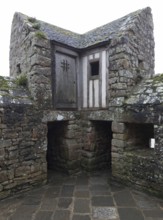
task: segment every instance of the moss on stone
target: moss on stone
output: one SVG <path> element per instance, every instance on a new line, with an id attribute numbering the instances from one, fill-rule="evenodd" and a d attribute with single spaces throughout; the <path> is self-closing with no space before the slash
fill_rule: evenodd
<path id="1" fill-rule="evenodd" d="M 6 77 L 0 76 L 0 90 L 5 90 L 9 89 L 9 85 L 7 79 L 4 78 Z"/>
<path id="2" fill-rule="evenodd" d="M 39 30 L 41 26 L 39 23 L 34 23 L 32 26 L 33 28 Z"/>
<path id="3" fill-rule="evenodd" d="M 39 30 L 41 26 L 41 25 L 37 20 L 36 18 L 32 17 L 28 17 L 28 20 L 31 24 L 32 22 L 32 28 Z"/>
<path id="4" fill-rule="evenodd" d="M 160 75 L 156 75 L 153 79 L 154 82 L 163 82 L 163 74 L 158 74 Z"/>
<path id="5" fill-rule="evenodd" d="M 21 86 L 22 86 L 26 87 L 28 82 L 27 77 L 25 74 L 22 74 L 18 76 L 15 80 L 16 85 Z"/>
<path id="6" fill-rule="evenodd" d="M 35 36 L 41 39 L 46 39 L 47 38 L 44 32 L 40 31 L 36 31 L 38 32 L 35 32 Z"/>

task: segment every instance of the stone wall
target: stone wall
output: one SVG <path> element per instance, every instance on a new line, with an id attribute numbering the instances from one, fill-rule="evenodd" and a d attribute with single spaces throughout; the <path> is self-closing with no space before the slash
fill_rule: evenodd
<path id="1" fill-rule="evenodd" d="M 47 180 L 47 164 L 46 160 L 47 140 L 46 136 L 47 132 L 47 128 L 46 124 L 41 121 L 42 115 L 42 111 L 37 107 L 34 104 L 25 85 L 20 85 L 24 81 L 20 81 L 17 79 L 12 79 L 0 77 L 0 199 L 4 198 L 17 192 L 28 190 L 36 185 L 45 183 Z"/>
<path id="2" fill-rule="evenodd" d="M 150 8 L 145 9 L 134 13 L 121 23 L 121 27 L 117 30 L 115 27 L 116 31 L 106 45 L 108 49 L 108 76 L 107 75 L 108 81 L 107 96 L 108 106 L 120 106 L 124 100 L 129 94 L 133 87 L 141 81 L 141 79 L 151 77 L 154 73 L 154 48 L 153 25 L 152 17 Z M 54 94 L 55 86 L 51 69 L 51 65 L 55 65 L 55 60 L 53 64 L 51 57 L 54 57 L 55 53 L 51 55 L 51 40 L 53 43 L 53 38 L 59 30 L 55 27 L 48 28 L 42 27 L 43 23 L 33 18 L 31 18 L 20 13 L 16 13 L 13 20 L 11 33 L 10 52 L 10 76 L 16 76 L 20 74 L 25 74 L 28 78 L 28 86 L 31 94 L 35 101 L 45 109 L 52 108 L 52 97 Z M 83 52 L 83 48 L 78 49 L 79 53 L 81 51 Z M 79 34 L 78 40 L 83 38 Z M 85 49 L 86 53 L 90 49 Z M 78 79 L 82 79 L 81 75 Z M 119 25 L 118 20 L 117 21 L 117 25 Z"/>
<path id="3" fill-rule="evenodd" d="M 111 169 L 111 142 L 112 136 L 111 125 L 111 121 L 84 121 L 82 122 L 83 132 L 83 143 L 81 159 L 81 166 L 83 170 L 90 171 L 104 169 L 104 168 Z"/>
<path id="4" fill-rule="evenodd" d="M 143 150 L 139 150 L 139 151 L 126 152 L 123 159 L 123 172 L 121 172 L 121 178 L 124 182 L 133 187 L 136 188 L 140 189 L 146 192 L 149 192 L 156 195 L 161 197 L 163 196 L 162 192 L 163 186 L 162 182 L 163 180 L 161 173 L 162 173 L 162 169 L 159 164 L 157 159 L 159 158 L 155 157 L 154 152 L 150 151 Z"/>
<path id="5" fill-rule="evenodd" d="M 130 185 L 136 186 L 152 192 L 158 193 L 163 191 L 163 174 L 163 139 L 162 134 L 163 128 L 162 105 L 163 99 L 162 78 L 147 79 L 154 74 L 154 50 L 153 27 L 151 12 L 148 8 L 123 18 L 114 27 L 114 21 L 109 28 L 115 28 L 115 32 L 109 29 L 111 38 L 104 35 L 103 41 L 97 42 L 93 39 L 94 44 L 87 44 L 93 49 L 97 43 L 96 51 L 100 48 L 98 43 L 104 43 L 109 56 L 108 75 L 107 99 L 108 103 L 107 109 L 100 111 L 77 111 L 54 111 L 52 100 L 55 85 L 51 69 L 52 62 L 50 58 L 56 54 L 51 54 L 51 41 L 55 40 L 62 46 L 68 49 L 74 47 L 73 38 L 63 30 L 61 34 L 56 31 L 62 31 L 55 27 L 43 25 L 46 31 L 41 31 L 40 25 L 43 24 L 35 19 L 16 13 L 12 24 L 10 54 L 10 75 L 19 79 L 24 75 L 27 80 L 27 87 L 23 93 L 16 89 L 10 91 L 6 82 L 0 83 L 4 87 L 0 93 L 0 101 L 1 105 L 0 116 L 0 198 L 3 198 L 17 191 L 25 190 L 38 183 L 46 182 L 47 165 L 52 169 L 57 169 L 71 173 L 77 172 L 82 169 L 89 171 L 105 167 L 111 168 L 114 177 Z M 144 124 L 154 124 L 154 136 L 156 141 L 155 150 L 142 147 L 147 143 L 140 134 L 134 123 L 140 123 L 144 129 Z M 75 49 L 79 52 L 89 53 L 89 47 L 84 48 L 79 40 L 83 37 L 75 35 L 80 47 Z M 135 141 L 137 136 L 143 140 L 139 143 Z M 69 38 L 67 47 L 65 46 L 67 37 Z M 85 34 L 84 39 L 89 40 Z M 97 30 L 97 35 L 101 36 Z M 82 79 L 81 75 L 78 79 Z"/>
<path id="6" fill-rule="evenodd" d="M 108 85 L 109 106 L 120 106 L 124 100 L 130 93 L 133 87 L 141 81 L 141 79 L 151 77 L 154 73 L 154 48 L 153 25 L 151 12 L 149 8 L 143 10 L 140 15 L 133 21 L 129 16 L 130 21 L 126 24 L 123 24 L 118 33 L 111 41 L 108 52 L 109 52 L 109 87 Z"/>
<path id="7" fill-rule="evenodd" d="M 46 181 L 46 176 L 47 168 L 45 155 L 46 151 L 46 140 L 45 136 L 46 132 L 46 127 L 40 121 L 41 116 L 38 110 L 32 106 L 20 105 L 22 106 L 9 105 L 11 106 L 0 107 L 0 198 L 3 198 L 14 193 L 18 191 L 23 191 L 28 189 L 35 185 L 47 182 Z"/>
<path id="8" fill-rule="evenodd" d="M 25 16 L 19 13 L 15 13 L 12 24 L 10 46 L 10 75 L 16 77 L 20 75 L 26 75 L 28 79 L 28 87 L 32 97 L 37 103 L 39 105 L 45 108 L 48 107 L 49 109 L 52 105 L 52 95 L 51 82 L 52 84 L 51 75 L 51 58 L 50 41 L 47 39 L 45 34 L 41 31 L 36 19 Z"/>
<path id="9" fill-rule="evenodd" d="M 125 142 L 126 138 L 125 131 L 125 127 L 124 123 L 114 121 L 112 124 L 113 139 L 112 140 L 112 174 L 117 176 L 121 174 L 122 167 L 123 165 L 123 154 L 125 147 Z"/>
<path id="10" fill-rule="evenodd" d="M 48 137 L 47 154 L 48 168 L 54 170 L 58 170 L 62 172 L 69 173 L 69 174 L 74 173 L 80 171 L 81 149 L 82 141 L 81 128 L 78 123 L 78 120 L 70 120 L 66 121 L 62 120 L 64 121 L 57 121 L 49 122 L 48 125 Z"/>
<path id="11" fill-rule="evenodd" d="M 1 107 L 0 121 L 1 149 L 0 165 L 1 183 L 1 199 L 18 191 L 26 190 L 38 183 L 42 183 L 46 181 L 47 169 L 47 163 L 50 169 L 59 170 L 69 173 L 75 173 L 82 170 L 89 171 L 106 168 L 111 168 L 113 177 L 127 184 L 155 193 L 161 192 L 163 179 L 162 172 L 162 128 L 163 130 L 162 121 L 154 124 L 154 133 L 156 141 L 156 145 L 155 149 L 150 149 L 146 148 L 141 149 L 134 146 L 134 133 L 137 129 L 132 130 L 133 136 L 130 131 L 131 126 L 128 126 L 128 122 L 121 122 L 114 120 L 112 123 L 106 110 L 104 115 L 99 112 L 79 112 L 45 111 L 44 114 L 32 105 L 20 105 L 11 105 Z M 48 127 L 51 134 L 47 136 L 48 132 Z M 132 122 L 133 127 L 138 127 Z M 47 157 L 50 152 L 50 158 Z M 122 121 L 123 115 L 120 116 Z M 49 143 L 51 146 L 49 149 Z"/>
<path id="12" fill-rule="evenodd" d="M 49 128 L 48 140 L 49 140 L 48 146 L 49 164 L 49 169 L 60 170 L 69 173 L 77 172 L 82 170 L 89 171 L 97 170 L 105 168 L 111 169 L 111 142 L 112 136 L 111 125 L 111 121 L 107 120 L 106 121 L 102 120 L 97 121 L 93 120 L 88 120 L 88 116 L 86 112 L 76 112 L 54 111 L 45 111 L 44 114 L 43 121 L 46 122 Z"/>
<path id="13" fill-rule="evenodd" d="M 163 141 L 162 133 L 163 129 L 162 104 L 162 88 L 163 84 L 162 79 L 162 75 L 157 75 L 150 79 L 144 80 L 132 91 L 132 95 L 125 100 L 122 113 L 117 122 L 114 121 L 112 127 L 113 134 L 112 147 L 113 154 L 112 155 L 112 170 L 113 176 L 122 180 L 126 183 L 135 187 L 141 188 L 146 191 L 154 193 L 160 196 L 163 189 L 163 177 L 162 173 L 163 163 L 163 149 L 162 145 Z M 150 150 L 149 139 L 154 137 L 155 141 L 155 148 Z"/>

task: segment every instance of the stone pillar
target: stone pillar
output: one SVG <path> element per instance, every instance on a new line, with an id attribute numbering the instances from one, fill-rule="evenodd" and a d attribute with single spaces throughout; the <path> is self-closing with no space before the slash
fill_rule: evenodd
<path id="1" fill-rule="evenodd" d="M 82 153 L 81 164 L 83 169 L 89 171 L 102 169 L 106 168 L 110 168 L 111 164 L 111 141 L 112 137 L 111 126 L 111 122 L 109 121 L 93 121 L 91 122 L 89 121 L 85 123 L 86 128 L 85 126 L 84 133 L 85 131 L 84 138 L 84 144 L 82 149 Z"/>
<path id="2" fill-rule="evenodd" d="M 67 169 L 69 173 L 73 173 L 78 171 L 80 170 L 80 166 L 81 150 L 81 141 L 82 143 L 81 136 L 81 128 L 78 124 L 78 120 L 73 120 L 68 122 L 67 130 L 65 136 L 65 145 L 67 149 Z"/>
<path id="3" fill-rule="evenodd" d="M 115 176 L 119 176 L 121 173 L 122 168 L 123 170 L 123 156 L 124 150 L 126 143 L 125 141 L 126 137 L 126 133 L 125 135 L 126 129 L 126 127 L 124 123 L 122 123 L 114 121 L 112 124 L 113 139 L 112 140 L 112 154 L 111 152 L 112 158 L 112 175 Z"/>
<path id="4" fill-rule="evenodd" d="M 80 169 L 80 156 L 81 140 L 80 129 L 76 120 L 73 120 L 69 121 L 55 121 L 48 124 L 49 129 L 48 130 L 48 151 L 47 155 L 48 161 L 48 165 L 49 169 L 60 170 L 70 174 L 76 172 Z"/>

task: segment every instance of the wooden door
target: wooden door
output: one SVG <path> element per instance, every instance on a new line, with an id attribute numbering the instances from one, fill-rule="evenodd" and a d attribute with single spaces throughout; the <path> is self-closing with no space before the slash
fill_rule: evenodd
<path id="1" fill-rule="evenodd" d="M 76 57 L 71 56 L 71 55 L 60 52 L 56 52 L 55 57 L 55 92 L 55 100 L 56 108 L 76 108 L 77 106 L 77 81 L 76 83 L 77 77 L 77 70 Z"/>

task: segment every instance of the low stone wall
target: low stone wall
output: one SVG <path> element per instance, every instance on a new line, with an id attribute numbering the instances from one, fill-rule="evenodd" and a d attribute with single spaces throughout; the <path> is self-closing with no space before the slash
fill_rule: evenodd
<path id="1" fill-rule="evenodd" d="M 132 136 L 130 130 L 132 126 L 128 126 L 128 123 L 117 122 L 113 122 L 112 127 L 113 134 L 112 145 L 112 173 L 113 177 L 130 186 L 149 192 L 158 196 L 163 196 L 162 192 L 163 186 L 162 164 L 162 160 L 160 156 L 157 152 L 160 147 L 160 140 L 158 140 L 158 135 L 160 138 L 160 130 L 158 125 L 154 125 L 154 135 L 156 142 L 154 150 L 149 148 L 149 144 L 146 140 L 148 137 L 148 142 L 151 136 L 147 137 L 148 131 L 152 127 L 147 124 L 143 124 L 142 129 L 144 127 L 145 131 L 141 130 L 141 137 L 140 135 L 140 131 L 136 129 L 132 130 Z M 137 127 L 138 129 L 141 125 L 133 123 L 133 127 Z M 135 138 L 139 139 L 138 142 Z M 151 135 L 150 131 L 148 135 Z"/>
<path id="2" fill-rule="evenodd" d="M 144 150 L 138 150 L 140 151 L 136 151 L 126 152 L 124 156 L 123 169 L 123 173 L 121 173 L 121 177 L 127 184 L 140 189 L 146 192 L 149 192 L 158 196 L 163 197 L 162 188 L 163 190 L 163 182 L 162 171 L 161 167 L 160 167 L 157 159 L 154 155 L 154 152 L 151 150 L 148 151 Z"/>
<path id="3" fill-rule="evenodd" d="M 25 81 L 20 81 L 20 79 L 12 79 L 8 78 L 0 77 L 0 199 L 4 198 L 17 192 L 25 191 L 36 185 L 41 184 L 46 182 L 47 178 L 47 165 L 46 160 L 47 140 L 46 136 L 47 132 L 47 125 L 40 120 L 42 117 L 42 111 L 33 104 L 33 100 L 31 99 L 26 87 Z M 19 85 L 23 82 L 23 86 Z"/>
<path id="4" fill-rule="evenodd" d="M 44 114 L 32 105 L 10 105 L 1 107 L 0 112 L 0 173 L 0 198 L 4 198 L 18 191 L 28 190 L 35 185 L 45 183 L 47 179 L 47 164 L 50 169 L 55 169 L 66 172 L 70 174 L 84 170 L 90 172 L 94 170 L 102 169 L 107 167 L 111 169 L 113 177 L 127 184 L 159 195 L 163 188 L 163 178 L 162 171 L 163 167 L 160 148 L 162 127 L 158 125 L 154 126 L 156 145 L 156 149 L 137 149 L 129 146 L 132 137 L 129 138 L 128 135 L 132 135 L 128 132 L 129 127 L 126 123 L 108 120 L 109 117 L 106 113 L 106 118 L 100 116 L 97 122 L 97 113 L 89 112 L 88 117 L 94 118 L 93 115 L 96 115 L 96 120 L 88 120 L 86 112 L 84 118 L 82 112 L 69 112 L 45 111 Z M 48 152 L 51 158 L 48 158 Z"/>
<path id="5" fill-rule="evenodd" d="M 162 142 L 163 144 L 162 104 L 157 102 L 157 105 L 127 105 L 123 108 L 119 108 L 99 111 L 66 111 L 44 110 L 34 105 L 33 101 L 25 87 L 19 86 L 12 80 L 1 78 L 0 83 L 1 88 L 0 95 L 0 194 L 0 198 L 4 198 L 17 192 L 27 190 L 35 185 L 45 183 L 47 179 L 47 165 L 52 169 L 58 169 L 70 174 L 84 170 L 89 172 L 106 167 L 111 168 L 113 177 L 119 179 L 125 183 L 153 193 L 161 195 L 163 187 L 163 157 Z M 155 149 L 149 149 L 148 140 L 154 137 L 156 142 Z M 127 101 L 134 102 L 134 96 Z M 155 100 L 153 95 L 151 101 Z M 136 138 L 142 140 L 137 142 Z M 160 92 L 158 97 L 162 97 Z M 149 97 L 145 94 L 145 99 Z"/>
<path id="6" fill-rule="evenodd" d="M 0 198 L 3 198 L 14 193 L 26 190 L 35 185 L 45 183 L 47 178 L 46 157 L 45 159 L 46 149 L 46 141 L 45 137 L 46 131 L 46 125 L 44 126 L 40 121 L 40 112 L 32 106 L 19 106 L 11 105 L 9 106 L 1 107 L 0 110 L 0 174 Z"/>

